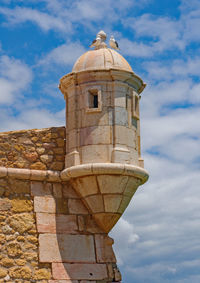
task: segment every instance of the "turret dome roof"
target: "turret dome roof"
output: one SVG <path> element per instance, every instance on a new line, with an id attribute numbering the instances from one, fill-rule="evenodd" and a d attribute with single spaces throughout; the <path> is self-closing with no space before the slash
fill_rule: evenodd
<path id="1" fill-rule="evenodd" d="M 75 63 L 73 67 L 72 72 L 79 72 L 93 70 L 105 70 L 114 69 L 127 71 L 133 73 L 133 71 L 131 67 L 124 57 L 119 54 L 119 53 L 112 49 L 105 47 L 106 48 L 101 48 L 89 51 L 80 56 L 78 60 Z"/>

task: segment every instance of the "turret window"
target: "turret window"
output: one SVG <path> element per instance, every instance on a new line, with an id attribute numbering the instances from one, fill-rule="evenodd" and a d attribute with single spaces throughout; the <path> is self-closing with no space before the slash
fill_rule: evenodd
<path id="1" fill-rule="evenodd" d="M 89 88 L 87 92 L 88 98 L 88 104 L 86 110 L 86 112 L 90 112 L 88 113 L 95 112 L 100 112 L 102 107 L 100 106 L 102 106 L 101 97 L 101 91 L 100 89 L 92 88 L 90 90 Z"/>
<path id="2" fill-rule="evenodd" d="M 98 90 L 94 89 L 90 90 L 89 91 L 89 108 L 98 108 Z"/>
<path id="3" fill-rule="evenodd" d="M 137 94 L 134 94 L 132 98 L 132 114 L 133 118 L 137 119 L 138 121 L 139 119 L 139 98 Z"/>

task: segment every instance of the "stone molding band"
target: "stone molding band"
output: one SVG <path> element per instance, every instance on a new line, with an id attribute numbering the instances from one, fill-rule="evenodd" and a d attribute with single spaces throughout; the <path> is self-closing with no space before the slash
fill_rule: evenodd
<path id="1" fill-rule="evenodd" d="M 58 182 L 62 181 L 61 177 L 60 176 L 60 171 L 44 170 L 23 169 L 17 168 L 10 168 L 0 167 L 0 178 L 7 177 L 13 178 L 26 180 L 41 181 Z"/>
<path id="2" fill-rule="evenodd" d="M 91 163 L 89 164 L 79 165 L 64 169 L 63 171 L 41 170 L 24 169 L 16 168 L 10 168 L 0 167 L 0 178 L 7 177 L 27 180 L 40 181 L 58 182 L 71 180 L 69 179 L 73 178 L 86 176 L 93 175 L 119 175 L 132 176 L 137 178 L 141 180 L 141 184 L 145 183 L 148 179 L 149 176 L 147 171 L 141 167 L 126 164 L 110 163 Z"/>
<path id="3" fill-rule="evenodd" d="M 65 169 L 61 172 L 61 176 L 62 180 L 68 180 L 71 178 L 81 177 L 85 176 L 94 175 L 119 175 L 132 176 L 137 178 L 141 180 L 141 184 L 145 183 L 148 179 L 149 175 L 147 171 L 141 167 L 136 166 L 134 165 L 115 163 L 89 163 L 91 164 L 86 164 L 74 166 Z"/>

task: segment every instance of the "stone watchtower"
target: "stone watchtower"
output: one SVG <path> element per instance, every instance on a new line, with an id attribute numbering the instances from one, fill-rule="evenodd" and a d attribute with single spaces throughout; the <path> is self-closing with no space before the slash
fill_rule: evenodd
<path id="1" fill-rule="evenodd" d="M 102 30 L 99 34 L 103 36 L 102 42 L 93 50 L 87 52 L 80 57 L 74 65 L 72 72 L 63 77 L 60 81 L 60 89 L 64 95 L 66 102 L 66 152 L 65 165 L 66 169 L 62 173 L 63 179 L 69 180 L 101 229 L 107 233 L 111 230 L 122 214 L 129 203 L 138 186 L 142 184 L 147 180 L 148 176 L 147 172 L 143 168 L 143 161 L 141 157 L 140 146 L 140 128 L 139 105 L 140 95 L 145 86 L 141 78 L 136 75 L 126 60 L 116 51 L 107 47 L 105 43 L 106 35 Z"/>
<path id="2" fill-rule="evenodd" d="M 134 72 L 126 60 L 116 51 L 107 47 L 105 41 L 106 35 L 102 30 L 94 43 L 95 49 L 87 52 L 80 57 L 74 65 L 72 72 L 61 78 L 59 87 L 66 101 L 66 127 L 28 130 L 0 133 L 0 243 L 1 247 L 0 264 L 0 282 L 9 282 L 66 283 L 96 283 L 121 282 L 121 276 L 116 264 L 116 259 L 112 249 L 113 240 L 107 234 L 116 223 L 129 203 L 137 188 L 148 180 L 148 173 L 144 170 L 140 152 L 140 128 L 139 105 L 140 95 L 145 86 L 143 82 Z"/>

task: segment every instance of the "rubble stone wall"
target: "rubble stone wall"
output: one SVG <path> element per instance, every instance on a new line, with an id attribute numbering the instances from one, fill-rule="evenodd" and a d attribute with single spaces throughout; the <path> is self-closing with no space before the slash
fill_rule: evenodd
<path id="1" fill-rule="evenodd" d="M 64 170 L 65 146 L 65 127 L 53 127 L 51 128 L 16 131 L 0 133 L 0 165 L 9 168 L 27 168 L 39 170 Z"/>

